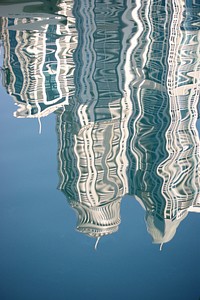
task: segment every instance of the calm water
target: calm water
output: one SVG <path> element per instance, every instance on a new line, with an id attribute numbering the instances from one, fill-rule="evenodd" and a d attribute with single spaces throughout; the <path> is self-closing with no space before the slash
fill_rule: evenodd
<path id="1" fill-rule="evenodd" d="M 199 269 L 200 239 L 199 235 L 200 221 L 200 146 L 199 142 L 200 122 L 200 6 L 197 1 L 112 0 L 77 0 L 41 1 L 0 1 L 1 74 L 0 101 L 1 166 L 0 215 L 1 228 L 0 233 L 0 300 L 48 300 L 111 299 L 142 300 L 149 299 L 200 300 L 200 274 Z"/>

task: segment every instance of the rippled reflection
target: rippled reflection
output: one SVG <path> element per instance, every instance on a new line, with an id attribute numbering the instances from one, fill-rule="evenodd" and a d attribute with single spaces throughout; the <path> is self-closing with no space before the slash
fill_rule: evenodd
<path id="1" fill-rule="evenodd" d="M 4 84 L 9 94 L 13 96 L 16 103 L 19 107 L 15 114 L 16 117 L 40 117 L 45 116 L 54 111 L 60 106 L 68 104 L 69 95 L 74 94 L 73 74 L 74 70 L 74 62 L 72 57 L 73 51 L 77 44 L 77 37 L 75 25 L 75 20 L 72 14 L 72 6 L 73 1 L 60 2 L 58 6 L 50 5 L 47 0 L 43 5 L 37 3 L 25 4 L 21 4 L 1 6 L 1 13 L 7 12 L 8 17 L 2 17 L 2 37 L 4 41 Z M 57 14 L 50 14 L 52 10 L 56 10 Z"/>
<path id="2" fill-rule="evenodd" d="M 4 57 L 2 70 L 4 87 L 13 97 L 18 109 L 15 113 L 15 117 L 43 117 L 55 111 L 57 116 L 59 188 L 65 194 L 70 205 L 76 210 L 78 218 L 77 230 L 97 238 L 117 231 L 120 223 L 120 204 L 123 196 L 128 194 L 134 196 L 145 210 L 147 230 L 151 234 L 154 243 L 164 244 L 172 239 L 180 223 L 190 211 L 200 212 L 200 166 L 199 137 L 196 125 L 198 116 L 200 76 L 200 66 L 199 59 L 200 45 L 199 6 L 191 1 L 127 1 L 70 0 L 58 1 L 56 5 L 46 1 L 41 4 L 36 3 L 16 4 L 12 13 L 9 5 L 2 5 L 1 32 L 4 48 Z"/>

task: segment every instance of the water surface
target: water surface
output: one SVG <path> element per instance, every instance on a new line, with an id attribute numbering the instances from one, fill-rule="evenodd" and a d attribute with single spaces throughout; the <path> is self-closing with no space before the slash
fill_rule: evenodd
<path id="1" fill-rule="evenodd" d="M 193 1 L 77 1 L 0 2 L 1 46 L 1 152 L 1 243 L 0 247 L 1 279 L 0 289 L 1 299 L 94 299 L 172 299 L 176 300 L 199 299 L 200 293 L 199 257 L 200 245 L 199 233 L 200 191 L 199 107 L 200 61 L 199 5 Z"/>

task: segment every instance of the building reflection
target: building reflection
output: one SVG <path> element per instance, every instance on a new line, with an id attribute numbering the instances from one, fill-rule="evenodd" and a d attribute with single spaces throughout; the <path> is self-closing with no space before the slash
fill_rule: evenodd
<path id="1" fill-rule="evenodd" d="M 122 197 L 127 191 L 127 183 L 126 174 L 122 172 L 126 149 L 122 145 L 121 139 L 123 134 L 121 130 L 122 116 L 121 93 L 118 82 L 118 54 L 121 50 L 121 43 L 119 31 L 120 15 L 124 8 L 120 1 L 116 1 L 116 8 L 113 15 L 113 6 L 109 5 L 105 6 L 100 2 L 88 1 L 88 6 L 84 3 L 83 7 L 78 1 L 75 11 L 79 40 L 79 44 L 75 53 L 76 64 L 75 79 L 76 90 L 73 103 L 57 112 L 57 129 L 59 140 L 59 150 L 58 155 L 60 179 L 59 187 L 67 197 L 69 203 L 76 210 L 78 217 L 77 230 L 93 237 L 100 237 L 117 231 L 120 223 L 120 205 Z M 102 16 L 106 11 L 106 15 L 103 19 Z M 106 34 L 107 41 L 103 42 Z"/>
<path id="2" fill-rule="evenodd" d="M 3 64 L 4 74 L 4 81 L 7 92 L 13 96 L 15 102 L 18 106 L 18 110 L 13 114 L 17 117 L 29 118 L 45 116 L 62 106 L 68 104 L 69 98 L 74 92 L 73 76 L 74 68 L 73 53 L 77 43 L 77 34 L 75 26 L 75 20 L 72 13 L 73 1 L 60 1 L 57 5 L 45 0 L 43 4 L 33 3 L 27 4 L 17 3 L 10 5 L 5 5 L 1 6 L 1 13 L 7 12 L 7 16 L 2 17 L 2 36 L 4 43 L 4 60 Z M 57 14 L 52 14 L 52 12 L 57 12 Z"/>
<path id="3" fill-rule="evenodd" d="M 130 137 L 130 146 L 129 161 L 133 163 L 129 172 L 130 184 L 129 182 L 130 191 L 146 210 L 146 222 L 148 231 L 151 235 L 154 243 L 162 244 L 172 239 L 181 221 L 185 218 L 192 207 L 198 208 L 200 187 L 199 178 L 199 139 L 196 127 L 197 115 L 197 105 L 199 97 L 198 82 L 198 50 L 199 44 L 198 31 L 181 29 L 181 24 L 184 24 L 183 15 L 184 10 L 183 3 L 177 2 L 171 2 L 164 6 L 160 5 L 151 6 L 148 14 L 143 13 L 143 23 L 151 25 L 140 34 L 140 41 L 134 51 L 135 77 L 133 92 L 133 96 L 135 104 L 135 113 L 131 116 Z M 143 62 L 143 68 L 140 74 L 135 73 Z M 147 8 L 140 6 L 137 13 L 142 15 L 142 11 Z M 141 47 L 148 55 L 144 55 L 141 51 Z M 142 40 L 146 40 L 146 50 L 145 45 Z M 134 21 L 137 25 L 137 16 Z"/>
<path id="4" fill-rule="evenodd" d="M 71 207 L 75 209 L 78 217 L 77 226 L 78 231 L 97 238 L 117 231 L 120 223 L 120 206 L 123 196 L 128 194 L 133 196 L 145 210 L 146 225 L 154 243 L 162 244 L 171 240 L 182 220 L 186 218 L 189 211 L 200 212 L 199 151 L 199 138 L 196 124 L 198 116 L 199 88 L 199 29 L 196 23 L 196 14 L 192 19 L 190 1 L 185 4 L 181 1 L 115 1 L 99 1 L 95 0 L 79 1 L 58 1 L 56 5 L 51 5 L 44 1 L 42 5 L 35 4 L 34 16 L 5 16 L 1 19 L 4 48 L 4 77 L 6 90 L 12 95 L 19 108 L 15 114 L 16 117 L 41 117 L 55 111 L 57 119 L 59 181 L 59 189 L 63 191 Z M 31 10 L 26 6 L 26 15 Z M 34 22 L 34 30 L 29 29 Z"/>

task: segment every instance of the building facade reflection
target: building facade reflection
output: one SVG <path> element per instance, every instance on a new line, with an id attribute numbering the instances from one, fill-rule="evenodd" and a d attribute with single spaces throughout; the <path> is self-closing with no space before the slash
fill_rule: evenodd
<path id="1" fill-rule="evenodd" d="M 95 0 L 77 1 L 58 1 L 53 10 L 54 14 L 45 8 L 45 1 L 40 9 L 40 20 L 36 9 L 35 16 L 24 18 L 8 16 L 2 18 L 2 33 L 4 44 L 4 68 L 6 89 L 12 96 L 19 107 L 15 117 L 36 117 L 45 116 L 54 111 L 57 117 L 59 188 L 65 195 L 70 205 L 76 210 L 78 217 L 77 230 L 93 237 L 100 237 L 117 231 L 120 223 L 120 204 L 123 196 L 129 194 L 136 198 L 145 210 L 147 230 L 153 238 L 153 242 L 161 244 L 170 241 L 173 237 L 181 221 L 187 216 L 189 211 L 199 212 L 200 202 L 199 162 L 200 160 L 198 132 L 196 126 L 198 114 L 200 68 L 199 63 L 199 29 L 194 18 L 190 18 L 191 6 L 186 5 L 181 1 L 149 1 L 145 0 L 131 1 L 101 1 Z M 35 20 L 40 29 L 29 30 L 30 22 Z M 41 9 L 44 14 L 41 18 Z"/>
<path id="2" fill-rule="evenodd" d="M 70 96 L 74 93 L 73 75 L 74 69 L 73 53 L 77 44 L 77 34 L 75 26 L 75 20 L 72 13 L 73 1 L 61 1 L 55 5 L 44 2 L 43 5 L 36 3 L 31 3 L 30 5 L 18 4 L 12 5 L 2 6 L 1 14 L 4 10 L 8 11 L 8 16 L 2 18 L 2 37 L 4 41 L 4 61 L 3 66 L 5 79 L 4 81 L 7 92 L 13 96 L 15 102 L 19 107 L 14 116 L 19 117 L 28 118 L 45 116 L 54 111 L 59 107 L 68 104 Z M 51 15 L 52 10 L 57 11 L 57 15 Z M 10 13 L 10 6 L 14 11 Z"/>
<path id="3" fill-rule="evenodd" d="M 183 15 L 184 7 L 182 2 L 176 1 L 159 5 L 151 6 L 148 15 L 141 12 L 147 8 L 140 6 L 138 12 L 145 16 L 143 22 L 150 25 L 148 30 L 142 31 L 140 40 L 146 40 L 147 47 L 143 72 L 135 73 L 140 66 L 144 56 L 138 45 L 134 52 L 134 57 L 138 57 L 138 66 L 136 58 L 136 69 L 134 67 L 136 87 L 133 93 L 136 106 L 136 116 L 132 115 L 131 140 L 131 154 L 129 158 L 132 163 L 130 171 L 130 191 L 146 210 L 146 220 L 147 228 L 153 239 L 154 243 L 165 243 L 172 239 L 180 223 L 187 215 L 189 210 L 197 205 L 200 190 L 199 173 L 199 139 L 196 127 L 197 115 L 197 106 L 199 95 L 198 71 L 199 67 L 198 55 L 199 41 L 199 31 L 181 30 L 181 26 L 184 22 Z M 144 50 L 145 43 L 141 43 Z M 159 18 L 157 12 L 159 8 Z M 138 21 L 136 16 L 135 23 Z"/>
<path id="4" fill-rule="evenodd" d="M 121 94 L 118 82 L 117 68 L 118 64 L 118 56 L 121 46 L 120 35 L 118 31 L 120 15 L 124 8 L 119 0 L 116 4 L 116 8 L 110 5 L 105 6 L 101 2 L 91 1 L 82 5 L 77 1 L 76 15 L 79 38 L 79 44 L 75 54 L 76 64 L 75 79 L 76 91 L 73 105 L 71 104 L 63 110 L 57 111 L 57 128 L 59 139 L 59 149 L 58 156 L 60 175 L 60 181 L 59 188 L 63 191 L 72 207 L 77 211 L 78 217 L 77 229 L 82 232 L 94 237 L 100 237 L 117 231 L 120 223 L 120 205 L 122 197 L 127 192 L 126 176 L 121 170 L 126 153 L 126 149 L 121 147 L 121 140 L 122 136 L 121 129 L 121 113 L 122 109 L 121 100 Z M 103 12 L 106 11 L 106 16 L 102 17 Z M 104 40 L 106 34 L 107 41 Z"/>

